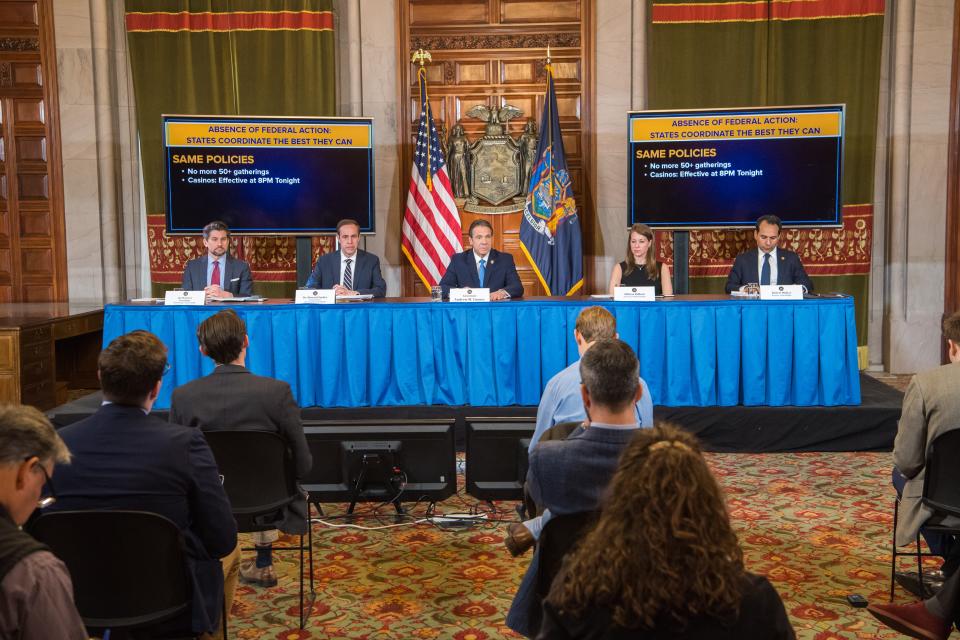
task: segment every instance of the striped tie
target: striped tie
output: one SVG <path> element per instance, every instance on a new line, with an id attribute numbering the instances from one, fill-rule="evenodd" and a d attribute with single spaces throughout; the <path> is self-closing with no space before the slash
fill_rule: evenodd
<path id="1" fill-rule="evenodd" d="M 353 290 L 353 279 L 352 268 L 351 264 L 353 260 L 348 258 L 345 261 L 345 265 L 343 279 L 343 286 L 349 290 Z"/>

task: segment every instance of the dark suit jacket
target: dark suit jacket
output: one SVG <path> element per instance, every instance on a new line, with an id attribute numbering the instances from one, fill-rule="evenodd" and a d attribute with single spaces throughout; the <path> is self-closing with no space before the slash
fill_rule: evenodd
<path id="1" fill-rule="evenodd" d="M 58 432 L 73 455 L 71 464 L 58 466 L 56 473 L 57 500 L 49 510 L 129 509 L 153 512 L 169 518 L 180 528 L 185 540 L 194 586 L 192 621 L 186 620 L 194 632 L 213 631 L 219 619 L 223 597 L 223 576 L 220 558 L 232 552 L 237 543 L 236 525 L 211 452 L 199 430 L 172 424 L 144 414 L 140 408 L 110 404 L 102 406 L 93 416 L 63 428 Z"/>
<path id="2" fill-rule="evenodd" d="M 236 296 L 253 296 L 251 274 L 248 264 L 225 253 L 225 261 L 222 288 Z M 193 291 L 202 290 L 206 287 L 206 282 L 208 262 L 208 255 L 188 261 L 184 271 L 182 285 L 184 289 Z"/>
<path id="3" fill-rule="evenodd" d="M 613 621 L 612 611 L 605 607 L 592 607 L 578 617 L 559 611 L 548 603 L 544 603 L 544 621 L 536 640 L 555 640 L 575 638 L 583 640 L 657 640 L 666 638 L 692 640 L 701 638 L 707 640 L 791 640 L 796 637 L 778 593 L 766 578 L 747 573 L 744 578 L 745 587 L 738 618 L 725 626 L 717 620 L 703 617 L 691 620 L 682 633 L 663 628 L 647 629 L 630 629 L 617 626 Z"/>
<path id="4" fill-rule="evenodd" d="M 200 428 L 204 431 L 227 430 L 256 430 L 278 432 L 284 439 L 293 454 L 298 479 L 305 476 L 312 468 L 312 458 L 302 427 L 300 409 L 293 398 L 290 387 L 286 382 L 252 374 L 245 366 L 219 365 L 210 375 L 192 381 L 173 390 L 169 418 L 170 422 Z M 307 503 L 304 499 L 293 503 L 284 511 L 283 518 L 275 522 L 276 527 L 287 533 L 306 534 Z"/>
<path id="5" fill-rule="evenodd" d="M 760 277 L 758 271 L 758 250 L 754 248 L 738 255 L 731 270 L 724 290 L 729 293 L 746 284 L 753 283 L 760 283 Z M 813 292 L 813 285 L 796 253 L 778 247 L 777 284 L 784 285 L 795 284 L 804 285 L 809 292 Z"/>
<path id="6" fill-rule="evenodd" d="M 485 281 L 482 286 L 488 288 L 493 292 L 503 289 L 513 298 L 522 297 L 524 289 L 518 275 L 512 255 L 492 249 L 488 255 L 485 273 Z M 449 288 L 480 287 L 477 265 L 472 249 L 453 255 L 447 269 L 440 282 L 444 297 L 449 296 Z"/>
<path id="7" fill-rule="evenodd" d="M 596 510 L 617 467 L 621 453 L 638 431 L 634 429 L 583 428 L 578 423 L 566 440 L 540 441 L 530 454 L 526 485 L 539 510 L 549 509 L 554 516 Z M 506 622 L 508 627 L 525 636 L 532 637 L 537 632 L 535 617 L 541 606 L 536 594 L 536 586 L 539 558 L 535 552 L 512 603 Z M 561 430 L 569 427 L 565 424 Z"/>
<path id="8" fill-rule="evenodd" d="M 362 295 L 371 294 L 377 298 L 384 297 L 386 292 L 386 284 L 381 274 L 379 258 L 374 254 L 358 249 L 353 266 L 353 289 Z M 314 269 L 306 283 L 306 288 L 329 289 L 341 283 L 340 266 L 341 255 L 340 250 L 320 256 Z"/>

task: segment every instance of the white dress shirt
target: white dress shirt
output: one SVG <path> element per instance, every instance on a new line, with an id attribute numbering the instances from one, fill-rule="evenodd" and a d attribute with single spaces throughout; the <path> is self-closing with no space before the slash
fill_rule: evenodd
<path id="1" fill-rule="evenodd" d="M 770 285 L 774 285 L 778 284 L 777 278 L 778 276 L 778 262 L 777 249 L 776 247 L 769 253 L 770 277 Z M 758 248 L 758 279 L 757 281 L 759 285 L 761 279 L 764 260 L 764 252 Z"/>

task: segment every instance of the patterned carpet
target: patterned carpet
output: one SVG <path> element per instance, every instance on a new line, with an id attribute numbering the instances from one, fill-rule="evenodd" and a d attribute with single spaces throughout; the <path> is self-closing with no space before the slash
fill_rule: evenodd
<path id="1" fill-rule="evenodd" d="M 392 638 L 479 640 L 517 637 L 503 626 L 504 617 L 529 557 L 514 560 L 501 544 L 503 524 L 494 522 L 466 530 L 441 530 L 427 523 L 369 531 L 315 525 L 317 597 L 305 631 L 298 630 L 296 565 L 290 554 L 277 554 L 280 586 L 267 590 L 242 585 L 233 608 L 232 638 L 342 638 L 359 639 Z M 881 629 L 870 615 L 845 603 L 845 595 L 858 592 L 873 601 L 886 601 L 889 575 L 888 549 L 892 519 L 889 453 L 805 453 L 797 454 L 711 454 L 710 463 L 726 491 L 750 570 L 767 575 L 781 594 L 799 638 L 820 640 L 900 637 L 895 633 Z M 381 508 L 375 513 L 369 508 L 357 524 L 369 527 L 392 525 L 391 510 Z M 456 496 L 438 506 L 439 513 L 468 512 L 475 501 L 467 496 Z M 512 504 L 504 503 L 501 512 L 488 514 L 492 519 L 513 517 Z M 328 510 L 326 521 L 342 524 L 336 510 Z M 898 588 L 897 601 L 908 602 L 912 598 Z M 422 504 L 415 509 L 415 515 L 425 515 Z"/>

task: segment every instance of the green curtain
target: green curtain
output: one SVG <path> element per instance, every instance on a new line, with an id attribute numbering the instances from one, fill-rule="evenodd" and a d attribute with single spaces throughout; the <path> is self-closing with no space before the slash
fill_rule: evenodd
<path id="1" fill-rule="evenodd" d="M 847 109 L 843 179 L 844 213 L 855 212 L 842 231 L 794 230 L 790 232 L 790 248 L 797 249 L 809 245 L 816 248 L 801 255 L 819 290 L 840 291 L 855 295 L 859 344 L 866 345 L 873 182 L 884 0 L 826 0 L 819 2 L 791 0 L 746 3 L 729 1 L 693 2 L 688 0 L 648 1 L 648 108 L 654 109 L 705 108 L 844 103 Z M 692 292 L 722 291 L 723 278 L 716 276 L 691 278 Z M 743 249 L 744 234 L 723 234 L 724 242 L 739 244 L 733 254 Z M 691 256 L 691 274 L 697 274 L 698 256 Z M 836 244 L 824 251 L 823 242 Z"/>
<path id="2" fill-rule="evenodd" d="M 150 252 L 155 294 L 176 284 L 184 260 L 196 252 L 197 239 L 166 237 L 155 223 L 164 212 L 161 114 L 325 116 L 336 115 L 335 41 L 331 0 L 126 0 L 127 33 L 136 103 L 146 204 L 151 219 Z M 246 238 L 234 245 L 251 264 L 258 292 L 276 296 L 293 287 L 292 239 Z"/>

